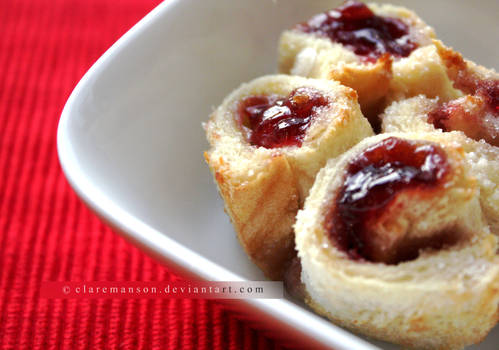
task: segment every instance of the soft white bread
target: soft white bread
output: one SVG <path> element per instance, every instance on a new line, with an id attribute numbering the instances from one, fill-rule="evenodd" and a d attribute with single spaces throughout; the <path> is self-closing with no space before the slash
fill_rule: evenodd
<path id="1" fill-rule="evenodd" d="M 294 254 L 294 236 L 292 227 L 297 212 L 315 179 L 315 175 L 328 159 L 344 152 L 364 138 L 374 134 L 367 120 L 361 114 L 356 94 L 353 90 L 332 81 L 311 79 L 281 75 L 276 75 L 259 78 L 241 86 L 230 94 L 213 113 L 209 121 L 205 126 L 207 137 L 211 147 L 204 155 L 209 165 L 225 203 L 225 210 L 230 217 L 242 245 L 249 256 L 264 272 L 270 279 L 282 279 L 284 270 Z M 301 87 L 308 87 L 318 90 L 330 101 L 317 112 L 305 134 L 301 146 L 287 146 L 275 148 L 260 147 L 250 144 L 244 131 L 237 121 L 238 105 L 245 98 L 251 96 L 270 95 L 287 96 L 294 90 Z"/>
<path id="2" fill-rule="evenodd" d="M 493 233 L 499 236 L 499 147 L 491 145 L 483 140 L 475 140 L 467 136 L 461 131 L 457 131 L 445 132 L 440 129 L 436 129 L 433 124 L 428 122 L 428 115 L 437 108 L 439 107 L 438 99 L 429 99 L 423 96 L 419 96 L 394 103 L 387 108 L 381 117 L 382 121 L 382 132 L 431 132 L 439 134 L 446 134 L 455 144 L 459 144 L 463 148 L 466 165 L 470 170 L 471 174 L 478 180 L 478 184 L 480 191 L 480 201 L 483 211 Z M 461 98 L 455 101 L 466 103 L 467 98 Z"/>
<path id="3" fill-rule="evenodd" d="M 358 92 L 362 111 L 372 120 L 385 105 L 385 99 L 394 100 L 421 94 L 431 97 L 439 96 L 444 99 L 456 98 L 460 93 L 452 87 L 440 58 L 432 41 L 435 36 L 433 29 L 426 24 L 413 12 L 405 8 L 384 4 L 368 4 L 369 8 L 377 15 L 399 19 L 409 26 L 409 38 L 419 46 L 407 57 L 396 57 L 386 54 L 382 56 L 374 62 L 368 62 L 341 43 L 333 42 L 329 38 L 302 32 L 297 28 L 284 31 L 281 36 L 279 46 L 279 68 L 280 72 L 315 78 L 335 79 L 352 88 Z"/>
<path id="4" fill-rule="evenodd" d="M 462 96 L 461 92 L 457 89 L 453 87 L 452 82 L 449 78 L 438 54 L 437 49 L 434 45 L 427 45 L 415 50 L 410 56 L 394 62 L 392 67 L 393 75 L 385 102 L 388 104 L 394 101 L 422 94 L 430 98 L 438 97 L 443 101 L 447 101 Z"/>
<path id="5" fill-rule="evenodd" d="M 307 303 L 316 311 L 340 325 L 367 335 L 413 348 L 434 349 L 456 349 L 482 340 L 497 321 L 499 296 L 499 258 L 496 254 L 498 245 L 496 236 L 492 235 L 483 219 L 479 203 L 477 182 L 470 174 L 463 147 L 453 139 L 452 135 L 433 133 L 390 133 L 367 138 L 343 155 L 329 161 L 319 173 L 302 210 L 298 214 L 295 226 L 296 246 L 302 266 L 302 278 L 307 294 Z M 452 244 L 426 249 L 424 245 L 418 247 L 419 254 L 411 260 L 387 263 L 370 261 L 353 257 L 343 249 L 330 229 L 339 223 L 334 211 L 350 165 L 370 148 L 394 137 L 423 145 L 432 145 L 444 150 L 450 170 L 439 185 L 426 190 L 397 190 L 385 211 L 368 226 L 375 245 L 387 256 L 415 238 L 424 237 L 430 239 L 444 232 L 454 236 Z"/>

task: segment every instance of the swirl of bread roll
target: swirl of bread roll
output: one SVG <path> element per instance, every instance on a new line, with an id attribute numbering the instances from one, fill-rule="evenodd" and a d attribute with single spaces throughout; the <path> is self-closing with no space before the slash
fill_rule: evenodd
<path id="1" fill-rule="evenodd" d="M 225 203 L 225 209 L 235 228 L 240 242 L 253 262 L 271 279 L 282 279 L 285 268 L 295 253 L 293 226 L 296 214 L 314 181 L 316 174 L 329 158 L 343 153 L 364 138 L 373 134 L 371 127 L 361 113 L 355 91 L 336 82 L 281 75 L 274 75 L 259 78 L 241 86 L 230 94 L 214 112 L 205 127 L 208 140 L 212 148 L 205 153 L 205 158 L 212 172 Z"/>
<path id="2" fill-rule="evenodd" d="M 298 213 L 295 227 L 296 245 L 302 268 L 301 279 L 305 286 L 307 303 L 316 311 L 338 324 L 367 335 L 413 348 L 444 349 L 462 347 L 482 340 L 497 321 L 499 296 L 499 258 L 496 254 L 498 246 L 497 237 L 490 232 L 481 212 L 477 182 L 470 174 L 461 146 L 448 134 L 426 133 L 388 133 L 367 138 L 344 154 L 329 161 L 319 173 L 302 210 Z"/>
<path id="3" fill-rule="evenodd" d="M 456 98 L 460 93 L 452 87 L 436 48 L 432 41 L 435 36 L 433 29 L 426 24 L 413 12 L 405 8 L 390 5 L 366 4 L 356 1 L 348 1 L 339 8 L 314 16 L 310 20 L 282 33 L 279 45 L 279 72 L 315 78 L 335 79 L 358 92 L 360 104 L 363 112 L 373 124 L 377 124 L 376 116 L 383 109 L 386 99 L 391 100 L 404 98 L 422 94 L 432 97 L 439 96 L 446 99 Z"/>
<path id="4" fill-rule="evenodd" d="M 478 179 L 482 209 L 493 233 L 499 236 L 499 76 L 494 70 L 490 70 L 463 59 L 461 55 L 444 46 L 440 43 L 436 42 L 443 60 L 447 66 L 449 75 L 454 82 L 455 87 L 462 90 L 465 96 L 445 102 L 437 98 L 431 99 L 423 96 L 419 96 L 396 102 L 390 105 L 381 116 L 382 122 L 382 131 L 387 132 L 427 132 L 448 133 L 458 143 L 462 145 L 467 164 L 474 177 Z"/>

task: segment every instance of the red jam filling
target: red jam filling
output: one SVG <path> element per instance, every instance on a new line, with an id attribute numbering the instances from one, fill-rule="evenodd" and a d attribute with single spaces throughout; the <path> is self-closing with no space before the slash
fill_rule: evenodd
<path id="1" fill-rule="evenodd" d="M 368 222 L 374 223 L 402 191 L 428 191 L 442 183 L 449 170 L 446 154 L 440 147 L 434 144 L 403 140 L 395 137 L 390 137 L 370 147 L 350 162 L 347 167 L 343 185 L 336 198 L 327 218 L 325 226 L 332 241 L 352 259 L 377 262 L 394 263 L 415 259 L 418 255 L 421 248 L 440 248 L 446 241 L 446 234 L 434 236 L 432 241 L 414 242 L 414 246 L 406 246 L 390 261 L 377 261 L 373 255 L 374 251 L 370 239 Z"/>
<path id="2" fill-rule="evenodd" d="M 247 97 L 240 102 L 238 108 L 238 117 L 241 127 L 246 131 L 248 140 L 251 145 L 259 146 L 267 148 L 273 148 L 287 146 L 301 146 L 305 134 L 314 116 L 319 112 L 320 108 L 329 104 L 328 99 L 320 91 L 307 87 L 301 87 L 292 91 L 288 97 L 282 97 L 275 95 L 263 96 L 253 96 Z"/>
<path id="3" fill-rule="evenodd" d="M 307 22 L 298 24 L 296 28 L 301 31 L 327 37 L 332 41 L 340 43 L 352 49 L 357 55 L 362 56 L 368 61 L 375 61 L 386 52 L 397 57 L 407 57 L 413 50 L 417 48 L 417 44 L 409 39 L 409 26 L 397 18 L 384 17 L 375 15 L 366 5 L 361 2 L 355 1 L 347 1 L 341 7 L 315 16 Z"/>
<path id="4" fill-rule="evenodd" d="M 484 101 L 484 106 L 475 110 L 471 110 L 467 107 L 457 100 L 450 101 L 439 106 L 428 114 L 428 122 L 432 124 L 437 128 L 446 131 L 458 130 L 462 131 L 468 136 L 477 140 L 483 139 L 492 144 L 497 145 L 498 141 L 496 135 L 491 134 L 491 129 L 486 126 L 485 114 L 491 115 L 497 119 L 499 116 L 499 80 L 479 80 L 474 85 L 474 96 Z"/>
<path id="5" fill-rule="evenodd" d="M 428 115 L 428 122 L 434 125 L 434 127 L 442 130 L 447 132 L 453 130 L 449 125 L 448 127 L 448 122 L 452 115 L 457 112 L 461 108 L 459 106 L 451 103 L 445 103 L 432 110 Z"/>

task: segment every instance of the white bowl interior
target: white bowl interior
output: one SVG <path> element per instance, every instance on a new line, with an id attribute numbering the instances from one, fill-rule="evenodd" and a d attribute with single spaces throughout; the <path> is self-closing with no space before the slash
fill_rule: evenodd
<path id="1" fill-rule="evenodd" d="M 201 124 L 228 93 L 241 83 L 262 75 L 276 72 L 276 46 L 280 32 L 318 12 L 339 5 L 338 1 L 265 0 L 249 1 L 214 0 L 170 0 L 168 6 L 164 5 L 117 45 L 88 74 L 68 103 L 60 132 L 59 149 L 64 148 L 65 159 L 71 158 L 71 166 L 61 158 L 65 170 L 72 183 L 84 197 L 85 190 L 71 173 L 77 172 L 115 205 L 183 246 L 238 275 L 253 280 L 263 279 L 261 272 L 250 263 L 238 243 L 202 154 L 208 147 Z M 498 48 L 495 42 L 499 29 L 499 3 L 494 1 L 480 2 L 479 8 L 471 2 L 426 1 L 391 1 L 413 8 L 426 22 L 435 27 L 440 38 L 469 57 L 486 66 L 497 66 Z M 497 331 L 479 348 L 492 349 L 491 338 L 499 339 Z"/>

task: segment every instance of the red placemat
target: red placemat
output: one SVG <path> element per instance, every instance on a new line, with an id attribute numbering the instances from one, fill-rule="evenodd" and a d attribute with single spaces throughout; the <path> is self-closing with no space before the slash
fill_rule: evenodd
<path id="1" fill-rule="evenodd" d="M 89 67 L 109 46 L 160 1 L 154 0 L 6 0 L 0 4 L 0 307 L 0 349 L 19 348 L 116 348 L 125 349 L 146 348 L 221 349 L 280 348 L 276 344 L 254 331 L 216 303 L 204 300 L 172 299 L 45 299 L 39 297 L 40 283 L 46 281 L 169 281 L 175 276 L 114 233 L 84 206 L 65 181 L 58 162 L 56 150 L 56 129 L 63 106 L 74 86 Z"/>

